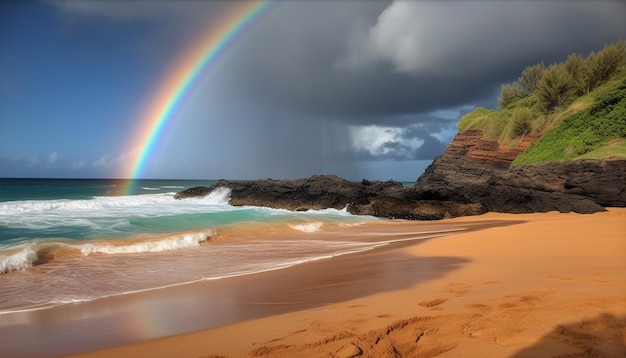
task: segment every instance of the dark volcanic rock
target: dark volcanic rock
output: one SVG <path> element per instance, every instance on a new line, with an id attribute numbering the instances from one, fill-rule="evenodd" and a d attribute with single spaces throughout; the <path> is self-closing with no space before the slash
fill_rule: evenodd
<path id="1" fill-rule="evenodd" d="M 197 187 L 189 188 L 183 191 L 176 193 L 174 196 L 175 199 L 182 199 L 192 197 L 206 196 L 213 190 L 207 187 L 201 186 Z"/>
<path id="2" fill-rule="evenodd" d="M 221 180 L 213 186 L 209 188 L 204 187 L 192 188 L 176 194 L 177 198 L 206 195 L 215 188 L 222 187 L 227 187 L 231 189 L 230 204 L 237 206 L 251 205 L 302 211 L 313 209 L 318 210 L 328 208 L 342 209 L 347 208 L 350 213 L 362 215 L 371 215 L 381 217 L 411 219 L 441 219 L 447 217 L 478 214 L 486 212 L 483 206 L 474 204 L 456 203 L 449 201 L 420 201 L 414 196 L 413 192 L 403 187 L 401 183 L 393 181 L 382 182 L 374 181 L 351 182 L 333 175 L 320 175 L 306 179 L 290 180 L 276 180 L 268 179 L 249 181 L 232 181 Z"/>
<path id="3" fill-rule="evenodd" d="M 626 160 L 582 160 L 560 163 L 546 163 L 532 166 L 510 167 L 512 161 L 537 138 L 527 136 L 515 147 L 505 146 L 494 140 L 485 139 L 480 131 L 468 131 L 458 134 L 443 154 L 434 161 L 417 181 L 413 188 L 404 188 L 401 183 L 390 181 L 385 182 L 364 180 L 360 182 L 351 182 L 332 175 L 314 176 L 308 179 L 288 180 L 220 181 L 212 187 L 199 187 L 188 189 L 175 195 L 177 199 L 196 196 L 205 196 L 218 186 L 231 188 L 230 204 L 235 206 L 252 205 L 301 211 L 330 208 L 340 209 L 347 208 L 350 213 L 391 218 L 414 219 L 434 219 L 481 214 L 488 211 L 512 213 L 545 212 L 549 211 L 591 213 L 605 210 L 603 206 L 626 206 Z"/>
<path id="4" fill-rule="evenodd" d="M 490 211 L 514 213 L 558 211 L 565 212 L 591 213 L 605 210 L 602 206 L 626 206 L 626 160 L 579 160 L 568 162 L 555 162 L 508 168 L 515 157 L 508 157 L 508 165 L 501 156 L 494 160 L 492 156 L 475 153 L 476 149 L 484 146 L 475 145 L 477 141 L 484 142 L 489 141 L 478 136 L 476 131 L 468 131 L 457 135 L 447 150 L 430 165 L 414 186 L 414 195 L 418 197 L 480 204 Z"/>

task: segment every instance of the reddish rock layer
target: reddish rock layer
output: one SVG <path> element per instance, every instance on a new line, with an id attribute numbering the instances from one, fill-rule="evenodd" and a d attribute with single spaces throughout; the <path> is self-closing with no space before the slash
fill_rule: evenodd
<path id="1" fill-rule="evenodd" d="M 456 156 L 466 156 L 468 160 L 473 160 L 488 163 L 501 168 L 508 168 L 515 158 L 529 147 L 532 142 L 536 141 L 539 137 L 527 135 L 523 137 L 514 147 L 507 144 L 501 144 L 495 140 L 483 137 L 483 132 L 479 130 L 468 130 L 457 134 L 446 150 L 446 153 Z"/>
<path id="2" fill-rule="evenodd" d="M 416 197 L 468 203 L 481 204 L 489 211 L 517 213 L 551 211 L 589 213 L 605 210 L 602 206 L 626 206 L 626 160 L 578 160 L 567 162 L 552 162 L 529 166 L 511 167 L 511 162 L 537 138 L 529 137 L 524 139 L 514 148 L 505 147 L 493 140 L 483 138 L 482 131 L 471 130 L 458 134 L 443 154 L 435 159 L 416 183 L 413 190 Z"/>

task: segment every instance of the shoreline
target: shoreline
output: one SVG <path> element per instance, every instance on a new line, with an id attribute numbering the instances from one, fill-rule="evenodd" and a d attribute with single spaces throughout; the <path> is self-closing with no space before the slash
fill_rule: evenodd
<path id="1" fill-rule="evenodd" d="M 558 325 L 579 318 L 607 322 L 608 335 L 622 332 L 626 338 L 625 237 L 626 208 L 590 215 L 546 213 L 538 214 L 488 214 L 426 223 L 401 221 L 374 225 L 380 230 L 403 232 L 412 227 L 459 225 L 502 221 L 519 224 L 452 234 L 444 237 L 391 244 L 373 250 L 302 264 L 281 270 L 214 281 L 108 299 L 92 305 L 79 304 L 55 308 L 38 317 L 36 326 L 16 323 L 15 339 L 29 337 L 29 330 L 46 330 L 46 325 L 65 330 L 58 341 L 37 343 L 48 352 L 71 344 L 80 357 L 129 356 L 137 355 L 195 357 L 211 355 L 238 356 L 266 353 L 270 356 L 315 356 L 360 350 L 364 356 L 386 356 L 377 350 L 384 345 L 370 345 L 367 337 L 381 335 L 385 347 L 402 352 L 411 349 L 434 352 L 438 349 L 446 356 L 457 356 L 468 349 L 487 355 L 509 355 L 530 347 Z M 120 335 L 109 341 L 94 340 L 95 330 L 113 326 Z M 621 352 L 615 341 L 607 338 L 602 343 L 600 352 Z M 596 335 L 565 326 L 576 337 L 591 337 Z M 504 320 L 509 327 L 525 320 L 532 321 L 529 325 L 522 324 L 517 331 L 502 326 Z M 554 339 L 572 352 L 579 346 L 566 344 Z M 598 236 L 589 247 L 586 235 Z M 497 330 L 509 332 L 507 337 L 495 336 Z M 182 325 L 187 333 L 173 332 Z M 68 316 L 84 318 L 68 322 Z M 185 307 L 177 312 L 172 307 Z"/>
<path id="2" fill-rule="evenodd" d="M 317 299 L 301 292 L 338 280 L 334 275 L 339 271 L 345 275 L 340 279 L 349 283 L 353 276 L 363 276 L 361 260 L 376 264 L 376 268 L 370 267 L 366 275 L 373 276 L 373 280 L 388 279 L 396 286 L 403 287 L 420 279 L 420 277 L 396 277 L 389 266 L 411 260 L 399 248 L 418 244 L 437 234 L 448 235 L 462 229 L 477 230 L 483 227 L 512 223 L 500 221 L 453 223 L 397 221 L 376 221 L 347 228 L 338 227 L 303 236 L 327 240 L 358 241 L 373 243 L 388 240 L 412 240 L 385 244 L 374 249 L 307 262 L 280 269 L 213 280 L 209 280 L 123 295 L 117 295 L 85 302 L 65 304 L 47 309 L 0 315 L 0 355 L 34 357 L 43 355 L 57 356 L 141 342 L 147 340 L 222 326 L 242 321 L 325 305 L 330 301 L 344 300 L 388 289 L 388 285 L 375 284 L 357 289 L 340 288 L 341 297 L 330 297 L 325 287 L 317 288 Z M 40 345 L 26 344 L 35 341 Z"/>

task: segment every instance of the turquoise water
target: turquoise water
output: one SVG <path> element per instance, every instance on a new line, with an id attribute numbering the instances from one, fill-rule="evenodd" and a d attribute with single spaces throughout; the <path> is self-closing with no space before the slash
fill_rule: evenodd
<path id="1" fill-rule="evenodd" d="M 173 200 L 172 196 L 177 192 L 193 186 L 211 186 L 217 182 L 213 180 L 137 180 L 132 183 L 131 195 L 126 194 L 128 182 L 124 180 L 99 179 L 0 179 L 0 251 L 7 246 L 43 239 L 59 238 L 78 240 L 102 238 L 108 239 L 159 234 L 251 221 L 267 222 L 310 217 L 320 213 L 299 214 L 288 211 L 254 207 L 238 208 L 228 205 L 228 193 L 223 191 L 198 199 Z M 356 219 L 344 212 L 329 210 L 321 213 L 327 219 L 340 219 L 347 222 Z"/>
<path id="2" fill-rule="evenodd" d="M 357 225 L 378 219 L 351 215 L 344 210 L 329 210 L 297 212 L 259 207 L 236 207 L 229 205 L 229 189 L 221 188 L 202 198 L 175 200 L 172 195 L 185 188 L 202 185 L 210 186 L 216 181 L 152 180 L 137 180 L 129 191 L 127 181 L 112 180 L 5 179 L 0 179 L 0 313 L 95 299 L 120 294 L 280 268 L 312 260 L 374 248 L 377 244 L 340 240 L 324 240 L 321 232 Z"/>
<path id="3" fill-rule="evenodd" d="M 112 179 L 40 179 L 36 178 L 18 179 L 6 179 L 0 178 L 0 202 L 20 200 L 76 199 L 89 199 L 95 196 L 117 195 L 121 191 L 125 191 L 130 187 L 130 195 L 151 194 L 174 192 L 193 186 L 209 186 L 217 182 L 213 180 L 177 180 L 143 179 L 130 182 L 126 180 Z"/>

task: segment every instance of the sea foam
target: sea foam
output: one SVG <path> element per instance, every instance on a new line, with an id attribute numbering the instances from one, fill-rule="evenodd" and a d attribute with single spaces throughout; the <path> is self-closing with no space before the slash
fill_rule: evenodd
<path id="1" fill-rule="evenodd" d="M 127 196 L 96 196 L 90 199 L 76 200 L 61 199 L 53 200 L 38 200 L 16 201 L 4 202 L 0 203 L 0 221 L 2 216 L 13 216 L 26 214 L 57 213 L 75 213 L 79 212 L 101 216 L 103 210 L 113 211 L 127 209 L 135 209 L 143 207 L 149 208 L 170 209 L 196 207 L 199 205 L 227 205 L 230 197 L 230 189 L 226 188 L 218 188 L 203 198 L 193 198 L 182 200 L 173 200 L 174 193 L 156 194 L 150 194 Z"/>
<path id="2" fill-rule="evenodd" d="M 169 251 L 198 246 L 203 242 L 208 240 L 214 233 L 211 231 L 205 231 L 205 232 L 185 234 L 157 241 L 148 241 L 140 242 L 124 245 L 114 245 L 110 243 L 89 243 L 77 245 L 83 255 L 87 256 L 96 253 L 113 254 L 139 253 Z"/>
<path id="3" fill-rule="evenodd" d="M 322 228 L 324 224 L 321 222 L 314 222 L 305 224 L 288 225 L 292 228 L 298 231 L 299 231 L 307 233 L 313 233 L 318 231 Z"/>
<path id="4" fill-rule="evenodd" d="M 49 240 L 28 244 L 23 244 L 5 251 L 5 254 L 0 253 L 0 274 L 5 274 L 14 271 L 27 269 L 33 266 L 37 265 L 38 261 L 47 260 L 45 257 L 60 250 L 67 252 L 79 252 L 84 256 L 88 256 L 94 254 L 119 254 L 142 253 L 170 251 L 200 246 L 201 243 L 210 239 L 215 233 L 211 230 L 203 230 L 205 231 L 176 234 L 167 236 L 154 240 L 140 240 L 130 243 L 114 244 L 115 240 L 112 242 L 100 241 L 96 242 L 76 243 L 65 241 L 53 241 Z"/>
<path id="5" fill-rule="evenodd" d="M 0 255 L 0 274 L 8 273 L 14 271 L 23 270 L 28 268 L 32 266 L 38 259 L 37 252 L 30 247 L 26 247 L 18 251 L 7 255 Z"/>
<path id="6" fill-rule="evenodd" d="M 67 229 L 86 233 L 90 232 L 105 237 L 127 235 L 132 232 L 131 221 L 137 219 L 156 218 L 194 214 L 216 213 L 238 209 L 228 205 L 230 190 L 226 188 L 220 188 L 202 198 L 191 198 L 183 200 L 174 200 L 173 193 L 163 194 L 150 194 L 127 196 L 97 196 L 90 199 L 72 200 L 65 199 L 16 201 L 0 203 L 0 227 L 5 227 L 13 230 L 26 229 L 36 231 L 45 236 L 32 236 L 36 238 L 58 236 L 74 238 L 79 238 L 73 233 L 67 234 Z M 0 232 L 0 241 L 7 240 Z M 33 232 L 28 235 L 38 234 Z"/>

